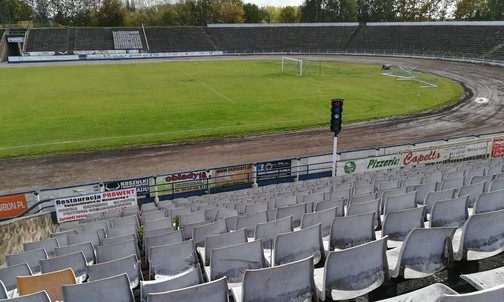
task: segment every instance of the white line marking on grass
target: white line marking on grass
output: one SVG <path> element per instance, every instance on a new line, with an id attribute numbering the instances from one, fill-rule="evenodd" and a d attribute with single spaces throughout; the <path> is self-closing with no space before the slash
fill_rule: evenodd
<path id="1" fill-rule="evenodd" d="M 219 96 L 222 97 L 231 103 L 235 104 L 235 102 L 231 99 L 218 91 L 209 86 L 203 82 L 199 80 L 190 74 L 183 70 L 179 67 L 177 67 L 178 70 L 185 74 L 193 80 L 197 81 L 200 84 L 213 92 Z"/>
<path id="2" fill-rule="evenodd" d="M 387 99 L 373 95 L 372 97 L 377 99 L 381 100 L 398 105 L 405 106 L 405 108 L 410 108 L 408 105 L 403 103 L 397 102 Z M 339 87 L 333 84 L 326 83 L 312 79 L 307 79 L 309 80 L 320 84 L 325 85 L 330 87 L 339 88 Z M 357 95 L 368 96 L 366 97 L 371 97 L 371 95 L 362 93 L 363 92 L 357 92 Z M 411 107 L 411 108 L 415 108 L 413 107 Z M 354 92 L 355 94 L 355 91 Z"/>

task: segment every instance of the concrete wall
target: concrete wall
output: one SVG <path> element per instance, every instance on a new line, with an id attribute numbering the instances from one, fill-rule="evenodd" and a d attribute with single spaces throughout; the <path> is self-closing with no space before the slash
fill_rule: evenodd
<path id="1" fill-rule="evenodd" d="M 23 251 L 23 243 L 26 242 L 36 241 L 48 238 L 50 232 L 54 232 L 55 226 L 52 221 L 50 213 L 42 213 L 40 214 L 32 215 L 25 217 L 14 219 L 0 223 L 0 265 L 4 265 L 6 254 L 11 254 Z"/>

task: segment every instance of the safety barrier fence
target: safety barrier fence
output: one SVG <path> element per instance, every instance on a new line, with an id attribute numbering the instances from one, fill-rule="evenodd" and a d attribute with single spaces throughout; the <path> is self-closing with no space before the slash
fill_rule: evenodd
<path id="1" fill-rule="evenodd" d="M 331 176 L 333 167 L 332 154 L 324 154 L 315 156 L 283 159 L 182 172 L 128 179 L 104 181 L 59 188 L 51 188 L 0 196 L 0 219 L 6 219 L 43 210 L 53 210 L 53 206 L 58 200 L 71 199 L 74 205 L 80 203 L 89 205 L 91 199 L 102 193 L 123 191 L 129 194 L 134 190 L 137 203 L 141 203 L 222 192 L 288 182 Z M 382 170 L 403 169 L 420 165 L 429 165 L 483 158 L 495 158 L 504 157 L 504 132 L 416 143 L 358 150 L 340 153 L 336 166 L 337 176 L 340 177 Z M 118 200 L 114 194 L 105 194 L 113 200 Z M 113 208 L 116 203 L 112 202 L 107 209 Z"/>

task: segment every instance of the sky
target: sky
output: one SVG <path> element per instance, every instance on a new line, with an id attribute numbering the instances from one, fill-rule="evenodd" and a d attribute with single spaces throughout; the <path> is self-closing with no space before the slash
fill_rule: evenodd
<path id="1" fill-rule="evenodd" d="M 280 7 L 289 6 L 298 6 L 302 4 L 304 0 L 245 0 L 242 2 L 247 3 L 252 3 L 258 5 L 259 7 L 264 6 L 276 6 Z"/>

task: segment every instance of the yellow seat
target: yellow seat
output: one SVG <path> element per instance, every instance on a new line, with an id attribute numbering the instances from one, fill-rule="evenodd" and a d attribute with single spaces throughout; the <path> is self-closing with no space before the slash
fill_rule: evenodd
<path id="1" fill-rule="evenodd" d="M 76 278 L 72 269 L 70 268 L 61 270 L 37 275 L 29 276 L 17 276 L 18 291 L 20 296 L 29 294 L 45 290 L 53 302 L 62 300 L 62 285 L 77 284 Z"/>

